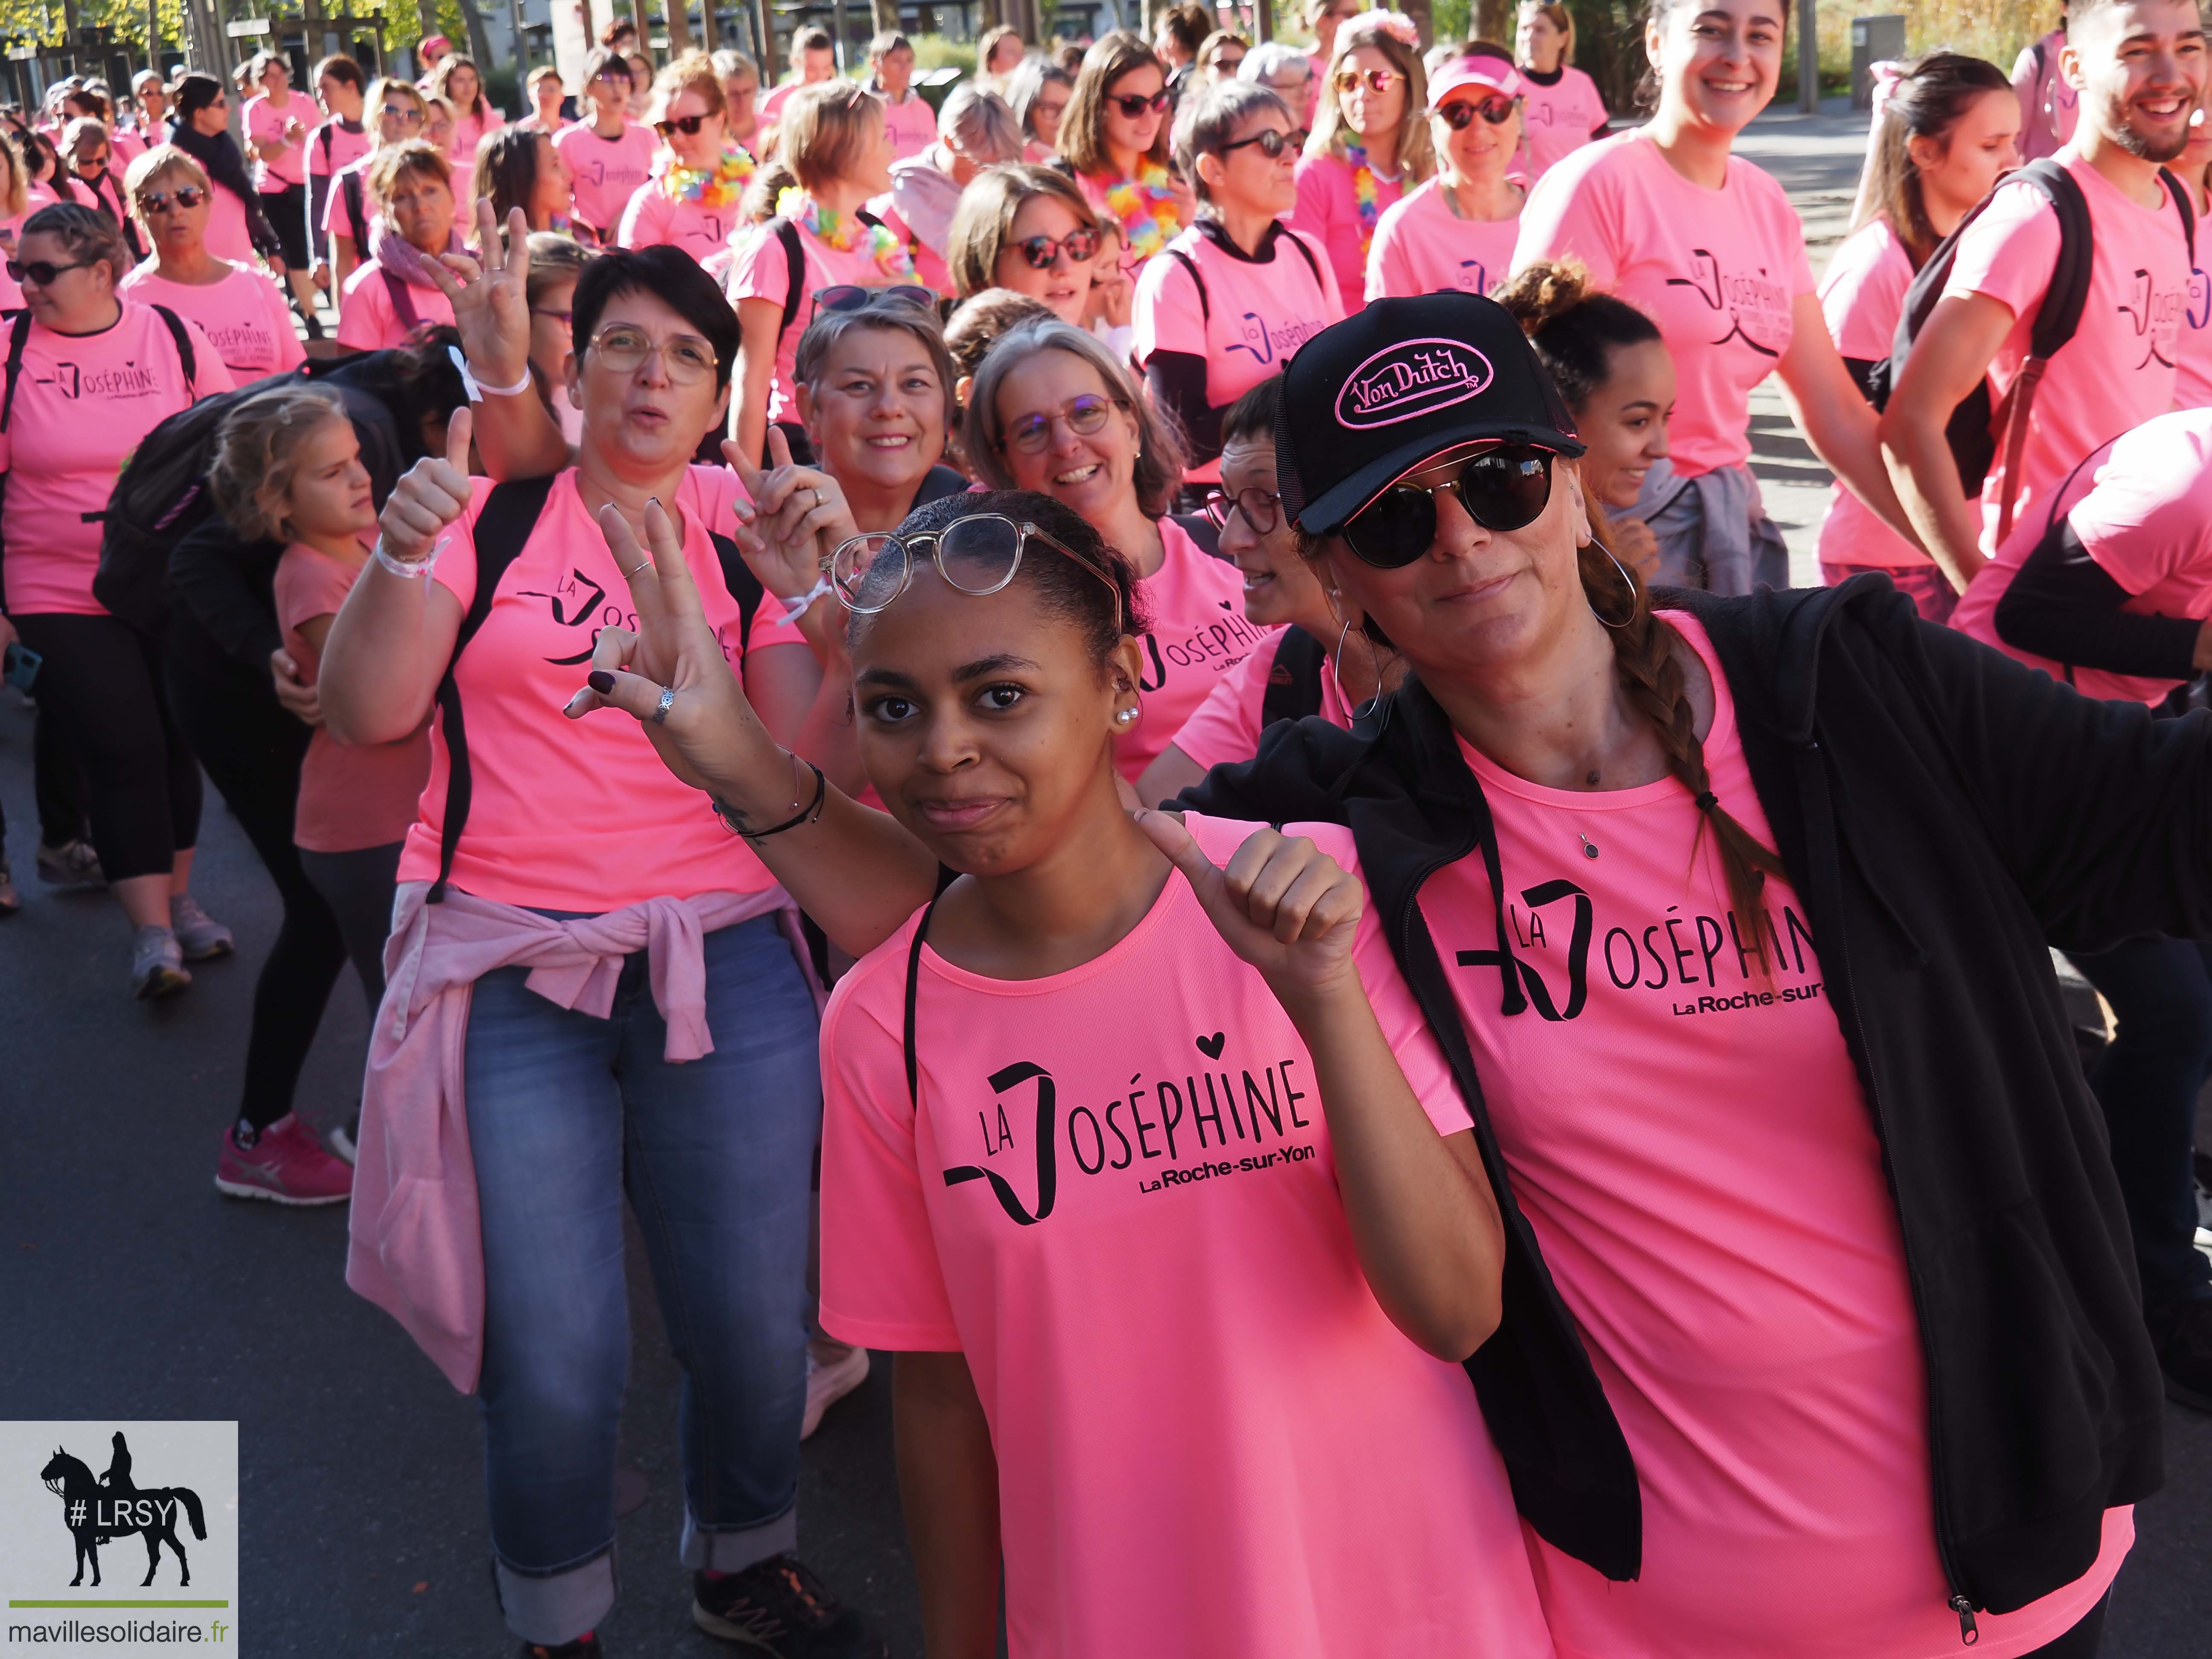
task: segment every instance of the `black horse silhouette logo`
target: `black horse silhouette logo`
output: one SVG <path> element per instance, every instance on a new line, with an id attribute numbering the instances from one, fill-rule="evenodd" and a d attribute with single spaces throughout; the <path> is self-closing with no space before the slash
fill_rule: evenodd
<path id="1" fill-rule="evenodd" d="M 180 1507 L 188 1519 L 195 1540 L 207 1538 L 200 1498 L 188 1488 L 137 1488 L 131 1479 L 131 1458 L 123 1433 L 113 1435 L 113 1451 L 106 1474 L 97 1480 L 85 1464 L 58 1447 L 40 1474 L 45 1485 L 63 1499 L 64 1522 L 76 1543 L 76 1573 L 70 1586 L 81 1586 L 88 1562 L 94 1587 L 101 1583 L 97 1553 L 98 1545 L 134 1533 L 143 1535 L 149 1565 L 141 1587 L 151 1586 L 159 1564 L 161 1544 L 167 1542 L 178 1560 L 181 1587 L 191 1583 L 185 1552 L 173 1528 Z"/>

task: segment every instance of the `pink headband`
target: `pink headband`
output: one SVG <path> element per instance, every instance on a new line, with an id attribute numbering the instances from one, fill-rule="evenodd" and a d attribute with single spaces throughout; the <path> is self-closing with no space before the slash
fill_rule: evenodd
<path id="1" fill-rule="evenodd" d="M 1440 108 L 1447 97 L 1454 92 L 1471 86 L 1500 93 L 1510 98 L 1520 98 L 1524 92 L 1524 83 L 1513 65 L 1499 58 L 1489 57 L 1469 57 L 1458 59 L 1441 68 L 1430 84 L 1428 106 L 1431 112 Z"/>

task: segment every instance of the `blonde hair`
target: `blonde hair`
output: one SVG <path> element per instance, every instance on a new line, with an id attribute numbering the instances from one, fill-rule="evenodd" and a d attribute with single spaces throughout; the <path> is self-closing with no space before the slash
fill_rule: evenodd
<path id="1" fill-rule="evenodd" d="M 1406 80 L 1406 100 L 1399 127 L 1398 173 L 1407 192 L 1436 173 L 1435 152 L 1426 112 L 1426 75 L 1419 54 L 1391 31 L 1393 14 L 1371 12 L 1352 19 L 1341 25 L 1305 153 L 1308 157 L 1328 156 L 1346 161 L 1346 146 L 1357 139 L 1346 119 L 1334 82 L 1339 68 L 1353 51 L 1368 46 L 1378 51 Z"/>
<path id="2" fill-rule="evenodd" d="M 704 52 L 690 52 L 663 67 L 655 79 L 651 108 L 653 119 L 665 119 L 677 100 L 687 92 L 701 97 L 710 115 L 726 117 L 726 98 L 720 73 Z"/>
<path id="3" fill-rule="evenodd" d="M 783 106 L 779 148 L 801 187 L 810 191 L 843 178 L 860 161 L 871 129 L 880 127 L 885 118 L 883 99 L 842 77 L 799 87 Z"/>
<path id="4" fill-rule="evenodd" d="M 364 125 L 378 136 L 378 143 L 372 148 L 386 148 L 381 140 L 381 108 L 385 99 L 396 94 L 412 104 L 422 118 L 423 128 L 427 131 L 429 116 L 428 101 L 419 88 L 407 81 L 387 76 L 374 82 L 368 89 L 364 106 Z"/>
<path id="5" fill-rule="evenodd" d="M 252 539 L 289 538 L 289 522 L 283 510 L 305 443 L 327 419 L 347 419 L 340 398 L 327 388 L 286 384 L 252 396 L 231 410 L 222 421 L 208 483 L 217 509 L 240 536 Z"/>
<path id="6" fill-rule="evenodd" d="M 996 286 L 995 268 L 1000 254 L 1008 245 L 1014 222 L 1024 204 L 1039 197 L 1048 197 L 1066 206 L 1081 227 L 1097 229 L 1097 216 L 1088 201 L 1066 175 L 1051 167 L 1028 164 L 1009 164 L 982 168 L 962 193 L 947 237 L 945 261 L 958 295 L 963 299 Z"/>

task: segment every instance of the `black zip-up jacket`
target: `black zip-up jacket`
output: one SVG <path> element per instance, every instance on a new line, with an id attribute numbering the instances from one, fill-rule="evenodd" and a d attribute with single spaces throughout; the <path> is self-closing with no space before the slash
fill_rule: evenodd
<path id="1" fill-rule="evenodd" d="M 1973 1610 L 2012 1611 L 2082 1576 L 2097 1559 L 2102 1511 L 2148 1497 L 2160 1483 L 2162 1382 L 2143 1326 L 2128 1229 L 2098 1108 L 2084 1080 L 2045 947 L 2096 949 L 2154 933 L 2212 937 L 2212 716 L 2154 721 L 2142 706 L 2094 702 L 1960 634 L 1925 624 L 1883 577 L 1862 575 L 1837 588 L 1730 598 L 1666 591 L 1657 601 L 1701 620 L 1723 668 L 1752 780 L 1815 938 L 1828 992 L 1881 1143 L 1925 1359 L 1936 1544 L 1964 1636 Z M 1507 1231 L 1502 1325 L 1467 1364 L 1525 1517 L 1551 1542 L 1616 1580 L 1639 1574 L 1642 1509 L 1629 1449 L 1511 1189 L 1443 963 L 1416 902 L 1435 871 L 1477 853 L 1501 885 L 1488 805 L 1438 704 L 1410 677 L 1382 722 L 1347 733 L 1316 719 L 1271 728 L 1255 762 L 1218 769 L 1182 799 L 1195 810 L 1274 823 L 1323 819 L 1352 828 L 1376 912 L 1464 1095 Z M 1499 915 L 1504 986 L 1516 987 L 1512 934 Z"/>

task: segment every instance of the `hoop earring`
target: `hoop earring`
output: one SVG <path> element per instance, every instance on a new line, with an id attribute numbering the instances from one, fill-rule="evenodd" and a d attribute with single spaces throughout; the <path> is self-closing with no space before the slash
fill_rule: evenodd
<path id="1" fill-rule="evenodd" d="M 1630 598 L 1630 615 L 1620 622 L 1611 621 L 1597 611 L 1594 605 L 1589 607 L 1595 618 L 1609 629 L 1619 629 L 1627 627 L 1634 619 L 1638 590 L 1635 580 L 1611 551 L 1593 535 L 1589 544 L 1597 546 L 1619 573 Z M 1586 605 L 1589 600 L 1586 592 Z"/>

